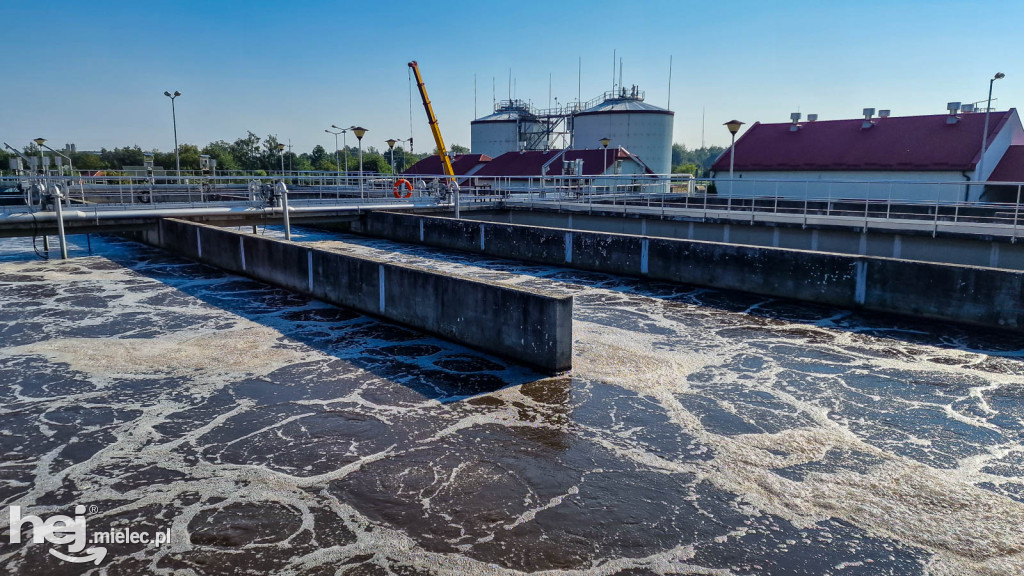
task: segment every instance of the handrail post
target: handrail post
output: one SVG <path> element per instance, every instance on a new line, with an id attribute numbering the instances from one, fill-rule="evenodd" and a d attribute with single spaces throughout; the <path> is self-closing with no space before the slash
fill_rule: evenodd
<path id="1" fill-rule="evenodd" d="M 809 204 L 809 182 L 805 180 L 805 193 L 803 215 L 803 228 L 806 228 L 807 224 Z"/>
<path id="2" fill-rule="evenodd" d="M 889 220 L 892 202 L 892 194 L 893 184 L 894 183 L 890 182 L 889 187 L 889 192 L 886 207 L 886 220 Z"/>
<path id="3" fill-rule="evenodd" d="M 1014 219 L 1013 236 L 1011 240 L 1012 243 L 1016 243 L 1018 220 L 1021 198 L 1021 193 L 1022 185 L 1018 183 L 1018 188 L 1017 201 L 1015 206 Z"/>

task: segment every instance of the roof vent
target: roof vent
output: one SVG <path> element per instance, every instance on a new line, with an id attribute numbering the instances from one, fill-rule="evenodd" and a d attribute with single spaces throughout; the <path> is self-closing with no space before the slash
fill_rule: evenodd
<path id="1" fill-rule="evenodd" d="M 818 120 L 818 114 L 808 114 L 807 118 L 808 122 L 814 122 Z"/>
<path id="2" fill-rule="evenodd" d="M 973 113 L 975 111 L 974 104 L 962 104 L 961 107 L 961 112 L 965 114 L 969 113 Z"/>
<path id="3" fill-rule="evenodd" d="M 798 131 L 800 127 L 799 122 L 801 118 L 801 112 L 793 112 L 790 116 L 792 123 L 790 127 L 790 131 L 794 132 Z"/>
<path id="4" fill-rule="evenodd" d="M 874 124 L 871 119 L 875 112 L 875 108 L 863 108 L 864 121 L 862 123 L 862 129 L 866 129 L 871 128 Z"/>
<path id="5" fill-rule="evenodd" d="M 947 105 L 947 109 L 949 113 L 947 117 L 946 123 L 949 125 L 953 125 L 958 123 L 959 119 L 957 116 L 957 114 L 961 106 L 961 102 L 948 102 Z"/>
<path id="6" fill-rule="evenodd" d="M 886 118 L 890 117 L 891 113 L 891 110 L 885 109 L 883 110 L 878 110 L 879 118 Z"/>

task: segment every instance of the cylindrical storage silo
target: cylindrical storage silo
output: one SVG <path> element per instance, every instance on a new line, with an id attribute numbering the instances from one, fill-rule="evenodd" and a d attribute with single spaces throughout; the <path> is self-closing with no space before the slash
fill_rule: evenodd
<path id="1" fill-rule="evenodd" d="M 519 150 L 519 117 L 518 113 L 509 111 L 500 111 L 471 122 L 471 149 L 473 154 L 483 154 L 495 158 L 506 152 Z"/>
<path id="2" fill-rule="evenodd" d="M 669 174 L 671 170 L 671 154 L 674 112 L 644 102 L 640 99 L 627 96 L 618 98 L 608 98 L 601 103 L 578 114 L 574 117 L 573 140 L 575 149 L 596 149 L 601 147 L 600 139 L 607 138 L 611 140 L 609 147 L 616 148 L 621 147 L 636 155 L 656 174 Z"/>

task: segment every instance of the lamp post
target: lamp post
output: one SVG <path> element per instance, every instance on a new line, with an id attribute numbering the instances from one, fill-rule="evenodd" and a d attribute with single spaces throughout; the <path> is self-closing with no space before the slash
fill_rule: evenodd
<path id="1" fill-rule="evenodd" d="M 50 147 L 45 144 L 45 139 L 39 138 L 34 141 L 42 147 L 44 147 L 54 153 L 60 156 L 68 161 L 70 175 L 73 179 L 74 177 L 73 160 L 68 156 Z M 70 205 L 70 183 L 69 186 L 69 193 L 66 202 Z M 83 196 L 84 198 L 84 191 Z"/>
<path id="2" fill-rule="evenodd" d="M 39 146 L 39 173 L 41 176 L 45 176 L 44 158 L 43 151 L 43 145 L 47 139 L 41 138 L 37 138 L 33 140 Z"/>
<path id="3" fill-rule="evenodd" d="M 410 138 L 406 140 L 402 140 L 403 142 L 407 141 L 410 145 L 409 154 L 414 154 L 413 139 L 412 135 Z M 404 165 L 407 157 L 404 153 L 403 156 L 403 164 L 402 166 L 404 171 L 405 166 Z"/>
<path id="4" fill-rule="evenodd" d="M 363 160 L 361 145 L 361 141 L 363 137 L 368 130 L 361 127 L 352 127 L 351 129 L 356 136 L 359 142 L 359 179 L 361 200 L 364 196 L 363 162 Z"/>
<path id="5" fill-rule="evenodd" d="M 324 132 L 334 135 L 335 139 L 336 147 L 335 152 L 336 162 L 339 179 L 338 185 L 340 185 L 341 168 L 339 156 L 338 141 L 338 135 L 343 133 L 345 131 L 334 132 L 326 128 Z"/>
<path id="6" fill-rule="evenodd" d="M 977 169 L 977 176 L 980 181 L 984 178 L 983 171 L 985 154 L 987 149 L 987 140 L 993 87 L 994 81 L 1005 77 L 1004 73 L 998 71 L 990 81 L 986 111 L 981 152 Z"/>
<path id="7" fill-rule="evenodd" d="M 73 160 L 69 157 L 62 153 L 50 147 L 45 144 L 46 139 L 39 138 L 34 141 L 41 146 L 60 156 L 65 159 L 69 161 L 69 170 L 73 178 L 74 175 L 73 164 Z"/>
<path id="8" fill-rule="evenodd" d="M 740 128 L 745 123 L 737 120 L 732 120 L 724 124 L 727 127 L 731 134 L 730 159 L 730 196 L 732 195 L 733 189 L 734 168 L 735 150 L 735 141 L 736 135 Z"/>
<path id="9" fill-rule="evenodd" d="M 180 159 L 176 129 L 176 122 L 175 99 L 181 95 L 181 91 L 175 91 L 172 95 L 169 91 L 165 91 L 164 95 L 170 98 L 172 106 L 172 118 L 174 134 L 177 179 L 179 183 L 181 179 L 180 168 Z"/>
<path id="10" fill-rule="evenodd" d="M 284 163 L 283 152 L 286 147 L 283 143 L 278 143 L 276 147 L 279 153 L 280 158 L 282 178 L 284 177 Z"/>
<path id="11" fill-rule="evenodd" d="M 63 220 L 61 192 L 55 183 L 51 189 L 46 186 L 42 177 L 40 183 L 44 194 L 52 190 L 52 198 L 53 206 L 56 216 L 60 251 L 62 259 L 67 259 L 67 247 Z M 45 145 L 46 139 L 42 138 L 37 138 L 33 140 L 40 147 L 40 165 L 42 168 L 43 162 L 43 154 L 42 150 Z"/>
<path id="12" fill-rule="evenodd" d="M 604 150 L 603 167 L 603 171 L 606 172 L 608 167 L 607 162 L 607 149 L 612 139 L 605 137 L 599 140 Z"/>
<path id="13" fill-rule="evenodd" d="M 335 129 L 339 130 L 342 135 L 342 142 L 343 150 L 345 161 L 345 166 L 344 170 L 347 176 L 348 163 L 347 142 L 346 136 L 349 129 L 345 129 L 341 128 L 336 125 L 330 126 Z"/>
<path id="14" fill-rule="evenodd" d="M 394 151 L 394 147 L 398 140 L 394 139 L 390 139 L 385 142 L 389 145 L 391 160 L 391 169 L 393 174 L 395 174 Z"/>

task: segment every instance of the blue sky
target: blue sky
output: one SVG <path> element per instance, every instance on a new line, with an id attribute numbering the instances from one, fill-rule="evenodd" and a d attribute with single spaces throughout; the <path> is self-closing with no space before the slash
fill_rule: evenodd
<path id="1" fill-rule="evenodd" d="M 369 128 L 364 144 L 384 148 L 384 139 L 410 137 L 408 60 L 417 59 L 447 143 L 470 144 L 470 120 L 490 112 L 493 77 L 498 99 L 507 97 L 510 68 L 517 97 L 546 107 L 550 75 L 553 95 L 562 103 L 577 97 L 577 63 L 582 59 L 582 98 L 588 100 L 611 88 L 614 49 L 622 59 L 624 85 L 638 84 L 652 104 L 668 105 L 669 56 L 673 59 L 671 106 L 675 114 L 674 141 L 694 148 L 701 144 L 703 109 L 706 144 L 728 144 L 725 120 L 786 122 L 791 112 L 818 113 L 821 119 L 858 117 L 863 107 L 888 108 L 896 115 L 944 113 L 946 102 L 984 100 L 991 75 L 1000 70 L 1008 76 L 995 84 L 996 109 L 1024 104 L 1024 71 L 1022 67 L 1024 2 L 772 2 L 591 1 L 441 2 L 227 2 L 182 0 L 158 3 L 96 1 L 0 3 L 7 57 L 0 89 L 0 140 L 20 147 L 39 135 L 59 144 L 74 142 L 82 149 L 138 144 L 146 149 L 173 150 L 170 106 L 162 91 L 182 91 L 177 103 L 179 141 L 202 145 L 215 139 L 234 140 L 250 130 L 262 136 L 271 132 L 305 152 L 318 143 L 333 150 L 334 138 L 322 131 L 332 124 Z M 423 109 L 413 86 L 412 131 L 418 152 L 433 148 Z"/>

